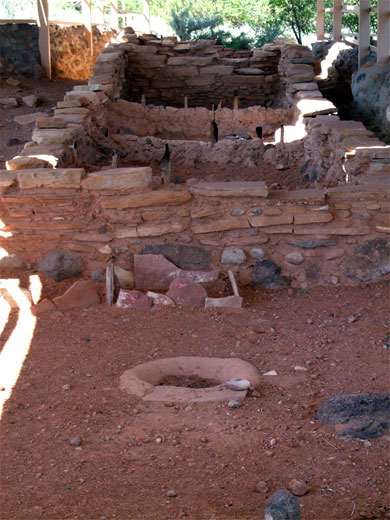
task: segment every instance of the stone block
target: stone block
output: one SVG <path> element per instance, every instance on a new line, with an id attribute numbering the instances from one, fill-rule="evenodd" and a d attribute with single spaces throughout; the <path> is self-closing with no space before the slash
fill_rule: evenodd
<path id="1" fill-rule="evenodd" d="M 151 308 L 153 300 L 149 297 L 141 292 L 136 290 L 130 290 L 120 289 L 117 301 L 116 306 L 123 308 Z"/>
<path id="2" fill-rule="evenodd" d="M 6 161 L 6 168 L 9 170 L 35 169 L 46 168 L 55 168 L 58 162 L 58 158 L 53 155 L 33 155 L 29 156 L 16 156 L 8 161 Z"/>
<path id="3" fill-rule="evenodd" d="M 213 66 L 207 66 L 200 69 L 199 72 L 202 75 L 231 75 L 234 69 L 232 66 L 222 65 L 215 65 Z"/>
<path id="4" fill-rule="evenodd" d="M 51 128 L 60 129 L 65 128 L 67 127 L 67 123 L 63 118 L 57 117 L 44 117 L 36 120 L 36 127 L 39 128 L 47 129 Z"/>
<path id="5" fill-rule="evenodd" d="M 12 172 L 8 170 L 0 170 L 0 190 L 3 190 L 12 186 L 17 183 L 17 173 L 13 171 Z"/>
<path id="6" fill-rule="evenodd" d="M 81 168 L 58 169 L 38 168 L 37 169 L 23 170 L 17 173 L 18 182 L 21 189 L 46 188 L 56 189 L 59 188 L 80 188 L 81 176 L 86 172 Z"/>
<path id="7" fill-rule="evenodd" d="M 22 97 L 22 101 L 25 105 L 30 107 L 33 108 L 37 107 L 40 101 L 40 100 L 39 96 L 33 94 L 33 95 L 24 96 Z"/>
<path id="8" fill-rule="evenodd" d="M 209 86 L 214 84 L 216 79 L 215 75 L 212 76 L 210 75 L 206 76 L 199 76 L 186 79 L 185 80 L 185 84 L 189 86 Z"/>
<path id="9" fill-rule="evenodd" d="M 116 190 L 120 191 L 139 188 L 148 188 L 151 186 L 152 178 L 152 169 L 149 167 L 138 167 L 134 168 L 121 168 L 106 170 L 90 173 L 86 179 L 82 181 L 82 189 L 101 190 Z"/>
<path id="10" fill-rule="evenodd" d="M 184 222 L 174 222 L 152 223 L 148 223 L 142 224 L 137 227 L 137 232 L 139 237 L 148 237 L 159 236 L 172 233 L 179 233 L 183 231 L 187 228 L 187 224 L 183 221 Z"/>
<path id="11" fill-rule="evenodd" d="M 246 257 L 245 253 L 242 249 L 238 248 L 229 248 L 231 249 L 226 249 L 222 252 L 221 259 L 221 263 L 224 264 L 231 264 L 240 265 L 246 262 Z"/>
<path id="12" fill-rule="evenodd" d="M 199 306 L 203 306 L 205 302 L 207 295 L 206 291 L 200 284 L 190 280 L 182 279 L 175 279 L 171 284 L 167 293 L 167 296 L 173 300 L 177 304 L 182 305 Z"/>
<path id="13" fill-rule="evenodd" d="M 206 269 L 210 267 L 211 263 L 211 257 L 210 252 L 203 248 L 195 246 L 165 243 L 163 244 L 149 244 L 145 245 L 142 251 L 143 254 L 158 254 L 162 255 L 171 262 L 177 266 L 184 269 Z"/>
<path id="14" fill-rule="evenodd" d="M 195 234 L 209 233 L 237 229 L 249 228 L 250 226 L 248 218 L 244 217 L 233 217 L 226 219 L 219 219 L 207 222 L 193 222 L 191 225 L 191 229 Z"/>
<path id="15" fill-rule="evenodd" d="M 1 98 L 0 101 L 0 105 L 1 105 L 7 108 L 8 107 L 17 107 L 18 105 L 18 101 L 15 99 L 17 98 Z"/>
<path id="16" fill-rule="evenodd" d="M 212 63 L 214 58 L 211 56 L 204 57 L 196 56 L 181 56 L 177 57 L 172 57 L 168 58 L 167 66 L 186 66 L 190 65 L 195 66 L 202 66 L 208 65 Z"/>
<path id="17" fill-rule="evenodd" d="M 252 227 L 262 227 L 279 225 L 292 224 L 294 220 L 293 215 L 287 214 L 280 214 L 282 215 L 266 216 L 268 215 L 252 216 L 248 218 L 249 222 Z"/>
<path id="18" fill-rule="evenodd" d="M 14 119 L 15 122 L 21 125 L 27 125 L 32 123 L 36 121 L 36 120 L 46 116 L 47 114 L 44 112 L 36 112 L 38 113 L 29 114 L 25 114 L 20 116 L 16 116 Z"/>
<path id="19" fill-rule="evenodd" d="M 243 298 L 239 296 L 228 296 L 226 297 L 218 298 L 214 298 L 206 297 L 205 302 L 205 308 L 242 308 Z"/>
<path id="20" fill-rule="evenodd" d="M 39 128 L 35 128 L 32 134 L 32 140 L 38 143 L 46 144 L 55 143 L 69 143 L 74 140 L 74 139 L 77 134 L 77 129 L 73 128 L 56 129 L 54 128 L 47 129 Z"/>
<path id="21" fill-rule="evenodd" d="M 234 72 L 235 74 L 242 75 L 257 76 L 261 76 L 265 75 L 265 72 L 259 68 L 242 68 L 238 69 L 235 69 Z"/>
<path id="22" fill-rule="evenodd" d="M 92 282 L 88 281 L 77 281 L 61 296 L 54 298 L 53 301 L 58 310 L 63 312 L 73 308 L 99 305 L 100 302 L 99 297 Z"/>
<path id="23" fill-rule="evenodd" d="M 307 213 L 298 214 L 294 216 L 294 225 L 306 224 L 319 223 L 325 223 L 329 222 L 333 219 L 333 215 L 328 211 L 312 211 Z"/>
<path id="24" fill-rule="evenodd" d="M 288 80 L 289 84 L 304 83 L 311 82 L 313 81 L 315 76 L 313 71 L 309 72 L 292 75 L 288 77 Z"/>
<path id="25" fill-rule="evenodd" d="M 232 181 L 230 182 L 202 182 L 192 185 L 190 189 L 191 193 L 198 195 L 210 197 L 268 197 L 268 189 L 265 182 L 261 181 Z"/>
<path id="26" fill-rule="evenodd" d="M 102 199 L 101 204 L 104 209 L 120 209 L 144 207 L 157 206 L 168 206 L 184 204 L 192 198 L 191 194 L 187 191 L 163 190 L 154 191 L 139 193 L 135 193 L 129 196 L 113 197 L 109 197 Z"/>
<path id="27" fill-rule="evenodd" d="M 65 114 L 79 114 L 88 115 L 89 113 L 89 109 L 85 107 L 71 107 L 67 108 L 56 108 L 53 113 L 57 116 L 61 116 Z"/>
<path id="28" fill-rule="evenodd" d="M 153 300 L 153 306 L 161 305 L 166 306 L 174 306 L 175 304 L 173 300 L 168 296 L 164 294 L 148 291 L 146 295 Z"/>
<path id="29" fill-rule="evenodd" d="M 57 107 L 58 109 L 69 108 L 80 107 L 82 106 L 79 100 L 74 100 L 72 101 L 58 101 L 57 103 Z"/>

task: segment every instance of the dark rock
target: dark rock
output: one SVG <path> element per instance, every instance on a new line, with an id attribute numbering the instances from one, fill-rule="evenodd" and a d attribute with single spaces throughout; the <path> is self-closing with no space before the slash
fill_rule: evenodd
<path id="1" fill-rule="evenodd" d="M 25 264 L 22 258 L 16 254 L 10 254 L 0 258 L 0 270 L 3 269 L 23 269 L 25 268 Z"/>
<path id="2" fill-rule="evenodd" d="M 300 505 L 298 499 L 288 491 L 284 489 L 280 489 L 274 493 L 267 503 L 265 510 L 265 520 L 300 520 Z"/>
<path id="3" fill-rule="evenodd" d="M 376 238 L 367 241 L 355 248 L 354 255 L 345 259 L 341 265 L 343 272 L 350 278 L 357 279 L 364 282 L 384 275 L 390 272 L 390 238 Z"/>
<path id="4" fill-rule="evenodd" d="M 91 279 L 96 282 L 103 283 L 105 283 L 106 279 L 105 271 L 102 269 L 96 269 L 98 270 L 94 270 L 91 274 Z"/>
<path id="5" fill-rule="evenodd" d="M 173 178 L 173 182 L 175 185 L 184 184 L 185 181 L 184 181 L 182 177 L 178 176 L 176 176 Z"/>
<path id="6" fill-rule="evenodd" d="M 281 275 L 281 268 L 268 259 L 255 262 L 252 272 L 252 280 L 254 285 L 265 288 L 274 289 L 283 289 L 288 287 L 289 283 L 287 279 Z"/>
<path id="7" fill-rule="evenodd" d="M 148 244 L 144 246 L 142 254 L 160 254 L 162 255 L 177 266 L 181 268 L 198 269 L 206 269 L 210 267 L 211 261 L 211 257 L 210 252 L 200 247 L 184 245 L 179 245 L 167 243 L 168 244 Z"/>
<path id="8" fill-rule="evenodd" d="M 315 182 L 317 180 L 318 176 L 318 169 L 316 164 L 313 164 L 310 171 L 310 176 L 309 178 L 311 183 Z"/>
<path id="9" fill-rule="evenodd" d="M 80 256 L 68 251 L 58 249 L 50 252 L 37 264 L 37 269 L 40 271 L 45 271 L 54 281 L 60 281 L 73 276 L 78 276 L 82 274 L 84 263 L 84 259 Z"/>
<path id="10" fill-rule="evenodd" d="M 366 439 L 375 438 L 381 436 L 390 426 L 390 392 L 382 393 L 343 393 L 332 396 L 323 403 L 318 410 L 317 415 L 318 420 L 335 425 L 339 435 L 353 438 Z"/>
<path id="11" fill-rule="evenodd" d="M 23 142 L 17 138 L 12 138 L 8 140 L 7 140 L 5 144 L 7 147 L 11 147 L 16 146 L 24 143 Z"/>
<path id="12" fill-rule="evenodd" d="M 291 242 L 287 242 L 287 244 L 296 247 L 300 247 L 306 249 L 311 249 L 319 247 L 325 247 L 334 245 L 337 243 L 333 240 L 299 240 L 297 241 Z"/>

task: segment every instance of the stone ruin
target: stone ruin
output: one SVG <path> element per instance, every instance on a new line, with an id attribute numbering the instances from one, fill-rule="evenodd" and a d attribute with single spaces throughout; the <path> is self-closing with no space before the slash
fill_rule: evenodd
<path id="1" fill-rule="evenodd" d="M 161 254 L 181 269 L 205 269 L 232 270 L 242 286 L 252 282 L 267 289 L 291 286 L 306 288 L 311 285 L 349 285 L 384 278 L 389 272 L 389 176 L 390 148 L 373 136 L 360 122 L 340 121 L 336 107 L 319 92 L 315 78 L 319 68 L 308 48 L 281 39 L 252 51 L 235 51 L 218 46 L 213 41 L 179 42 L 174 38 L 159 39 L 150 35 L 137 36 L 128 28 L 121 43 L 108 45 L 99 57 L 87 85 L 77 86 L 57 104 L 53 117 L 38 119 L 31 139 L 20 155 L 7 162 L 7 170 L 0 173 L 2 233 L 6 238 L 5 250 L 34 263 L 43 252 L 61 248 L 84 255 L 91 271 L 104 267 L 113 256 L 119 266 L 131 271 L 136 255 Z M 259 168 L 257 181 L 208 182 L 208 180 L 160 184 L 166 145 L 169 149 L 169 165 L 180 175 L 180 167 L 200 168 L 211 164 Z M 263 183 L 262 171 L 266 164 L 280 165 L 294 164 L 301 168 L 303 188 L 277 190 Z"/>

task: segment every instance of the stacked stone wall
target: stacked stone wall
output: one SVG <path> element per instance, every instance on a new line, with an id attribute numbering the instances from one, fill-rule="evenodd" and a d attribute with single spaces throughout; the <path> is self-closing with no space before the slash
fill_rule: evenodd
<path id="1" fill-rule="evenodd" d="M 268 259 L 282 269 L 282 274 L 295 286 L 303 287 L 320 284 L 353 284 L 377 279 L 390 271 L 389 258 L 374 251 L 387 251 L 388 243 L 390 202 L 388 188 L 381 186 L 340 187 L 323 190 L 270 191 L 262 182 L 222 183 L 200 183 L 190 186 L 171 186 L 152 189 L 152 171 L 146 168 L 107 170 L 88 174 L 82 169 L 41 169 L 0 172 L 2 236 L 1 245 L 10 253 L 17 253 L 28 263 L 35 262 L 46 252 L 59 247 L 79 252 L 87 257 L 91 265 L 104 267 L 110 257 L 125 258 L 130 270 L 132 255 L 141 253 L 149 244 L 170 244 L 196 246 L 209 252 L 212 266 L 224 272 L 233 267 L 242 283 L 251 282 L 251 271 L 259 257 Z M 222 260 L 222 251 L 239 248 L 244 254 L 238 264 L 226 265 Z M 363 252 L 370 247 L 372 255 Z"/>

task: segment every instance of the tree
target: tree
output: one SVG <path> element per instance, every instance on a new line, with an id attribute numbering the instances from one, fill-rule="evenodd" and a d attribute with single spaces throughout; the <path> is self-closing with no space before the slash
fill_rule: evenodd
<path id="1" fill-rule="evenodd" d="M 316 0 L 268 0 L 268 16 L 276 20 L 280 20 L 282 24 L 291 29 L 298 43 L 302 45 L 302 39 L 303 35 L 312 33 L 315 29 L 316 11 Z"/>

